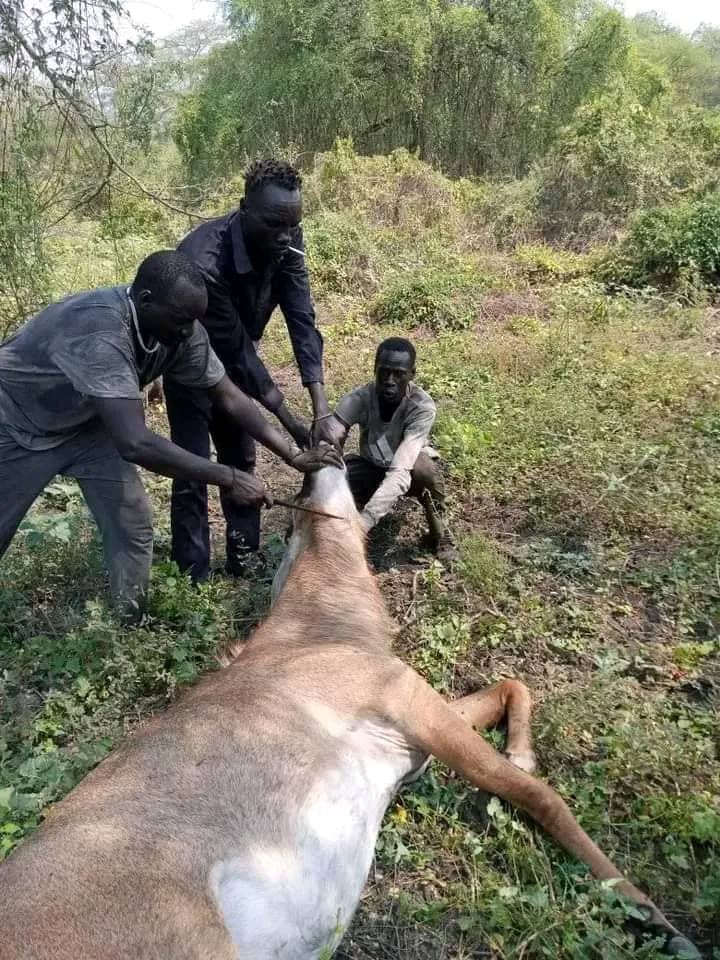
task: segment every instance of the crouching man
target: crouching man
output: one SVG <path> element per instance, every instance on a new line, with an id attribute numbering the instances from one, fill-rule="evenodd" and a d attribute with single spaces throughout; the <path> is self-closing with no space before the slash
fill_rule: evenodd
<path id="1" fill-rule="evenodd" d="M 352 391 L 342 398 L 333 415 L 345 429 L 344 443 L 351 428 L 357 424 L 360 429 L 360 453 L 345 455 L 349 484 L 367 531 L 375 526 L 381 518 L 391 511 L 397 499 L 406 494 L 417 498 L 423 506 L 429 527 L 431 545 L 439 559 L 449 563 L 456 555 L 454 544 L 443 519 L 445 505 L 444 484 L 441 469 L 429 445 L 429 438 L 436 414 L 436 407 L 431 397 L 414 383 L 416 351 L 410 340 L 394 337 L 382 342 L 377 349 L 375 360 L 375 380 Z"/>
<path id="2" fill-rule="evenodd" d="M 101 531 L 112 596 L 125 614 L 137 614 L 142 608 L 149 580 L 153 539 L 151 507 L 135 465 L 168 477 L 215 484 L 239 505 L 271 503 L 262 481 L 249 473 L 193 454 L 149 430 L 145 424 L 141 390 L 160 376 L 190 388 L 207 391 L 213 404 L 230 420 L 301 473 L 342 461 L 333 447 L 303 452 L 272 428 L 252 402 L 227 377 L 200 323 L 208 303 L 205 281 L 198 267 L 182 253 L 161 250 L 144 259 L 131 286 L 115 286 L 77 294 L 47 307 L 0 346 L 0 557 L 4 554 L 29 507 L 56 474 L 75 477 Z"/>

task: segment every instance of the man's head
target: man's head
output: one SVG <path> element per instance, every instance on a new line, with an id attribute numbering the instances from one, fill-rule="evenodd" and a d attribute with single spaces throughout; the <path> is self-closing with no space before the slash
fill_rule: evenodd
<path id="1" fill-rule="evenodd" d="M 299 225 L 302 219 L 302 180 L 297 170 L 287 162 L 274 159 L 255 161 L 247 170 L 245 178 L 245 196 L 241 203 L 243 234 L 250 256 L 261 261 L 279 261 L 284 256 L 291 241 L 290 236 L 292 230 Z"/>
<path id="2" fill-rule="evenodd" d="M 203 318 L 207 307 L 207 292 L 203 276 L 197 265 L 185 255 L 176 251 L 164 250 L 150 254 L 140 265 L 130 291 L 136 309 L 141 332 L 156 339 L 166 346 L 175 346 L 190 337 L 195 320 Z"/>
<path id="3" fill-rule="evenodd" d="M 377 393 L 381 400 L 391 405 L 400 403 L 405 395 L 408 385 L 415 375 L 416 349 L 408 339 L 397 337 L 392 337 L 381 342 L 376 351 L 375 364 L 375 380 Z"/>

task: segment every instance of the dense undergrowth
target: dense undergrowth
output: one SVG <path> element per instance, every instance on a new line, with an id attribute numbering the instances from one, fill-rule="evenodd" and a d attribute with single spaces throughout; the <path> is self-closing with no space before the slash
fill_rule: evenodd
<path id="1" fill-rule="evenodd" d="M 720 945 L 720 768 L 717 713 L 720 678 L 720 376 L 717 359 L 720 317 L 712 302 L 714 273 L 698 260 L 688 284 L 673 292 L 666 271 L 647 262 L 653 220 L 634 228 L 636 274 L 608 280 L 608 251 L 577 253 L 537 242 L 499 248 L 487 190 L 465 181 L 451 182 L 404 152 L 382 158 L 357 158 L 343 144 L 318 163 L 306 182 L 306 238 L 319 316 L 326 342 L 328 387 L 333 397 L 370 376 L 375 343 L 392 332 L 411 333 L 419 351 L 418 379 L 440 402 L 435 442 L 448 464 L 452 517 L 463 559 L 453 573 L 440 569 L 420 547 L 419 511 L 408 504 L 372 538 L 371 553 L 389 604 L 402 627 L 397 649 L 443 693 L 455 696 L 508 675 L 525 679 L 539 705 L 534 726 L 541 772 L 571 804 L 584 827 L 710 956 Z M 8 853 L 124 733 L 209 668 L 222 644 L 245 633 L 267 609 L 268 581 L 239 584 L 219 576 L 196 591 L 168 564 L 167 481 L 147 477 L 157 516 L 157 554 L 150 614 L 142 626 L 126 630 L 107 611 L 98 545 L 74 485 L 57 481 L 42 497 L 3 562 L 0 610 L 0 851 Z M 526 820 L 438 769 L 400 797 L 386 817 L 368 895 L 341 952 L 346 958 L 614 958 L 658 956 L 654 944 L 635 944 L 619 923 L 625 908 Z M 50 294 L 129 278 L 139 256 L 182 235 L 189 221 L 135 199 L 110 237 L 103 221 L 82 220 L 54 231 Z M 293 372 L 291 348 L 277 317 L 262 348 L 298 406 L 308 409 Z M 265 545 L 272 565 L 281 549 L 274 534 Z M 217 210 L 233 203 L 238 185 L 231 185 Z"/>

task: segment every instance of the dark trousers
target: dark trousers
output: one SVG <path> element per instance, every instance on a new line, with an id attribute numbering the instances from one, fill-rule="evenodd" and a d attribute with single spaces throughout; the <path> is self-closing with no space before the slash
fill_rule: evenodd
<path id="1" fill-rule="evenodd" d="M 77 435 L 48 450 L 29 451 L 17 444 L 0 426 L 0 558 L 8 547 L 20 523 L 34 501 L 56 474 L 76 478 L 101 532 L 112 597 L 123 613 L 134 615 L 142 609 L 148 588 L 153 545 L 153 527 L 150 503 L 136 468 L 123 460 L 104 430 L 90 426 L 80 430 Z"/>
<path id="2" fill-rule="evenodd" d="M 372 497 L 386 476 L 387 471 L 357 454 L 349 454 L 344 457 L 347 471 L 347 479 L 357 507 L 361 510 Z M 425 490 L 429 491 L 436 506 L 442 510 L 445 502 L 444 478 L 439 464 L 423 451 L 419 454 L 411 474 L 411 485 L 406 495 L 422 501 L 422 496 Z"/>
<path id="3" fill-rule="evenodd" d="M 256 459 L 255 440 L 214 408 L 207 391 L 189 389 L 166 379 L 164 388 L 172 441 L 191 453 L 210 459 L 210 437 L 215 445 L 218 462 L 251 473 L 255 470 Z M 183 572 L 188 572 L 195 581 L 207 579 L 210 567 L 210 538 L 206 484 L 196 481 L 173 480 L 171 506 L 172 558 Z M 227 558 L 230 565 L 243 554 L 258 549 L 260 536 L 260 507 L 236 505 L 221 489 L 220 500 L 226 523 Z"/>
<path id="4" fill-rule="evenodd" d="M 445 500 L 444 478 L 438 462 L 422 451 L 419 455 L 411 472 L 411 483 L 406 495 L 418 499 L 423 507 L 428 525 L 430 540 L 435 550 L 448 548 L 453 546 L 451 537 L 444 522 Z M 348 454 L 345 458 L 348 482 L 357 507 L 362 510 L 385 478 L 387 471 L 356 454 Z"/>

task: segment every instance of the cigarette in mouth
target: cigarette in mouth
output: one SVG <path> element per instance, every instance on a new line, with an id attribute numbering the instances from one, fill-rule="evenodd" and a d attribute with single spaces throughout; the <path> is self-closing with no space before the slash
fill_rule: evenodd
<path id="1" fill-rule="evenodd" d="M 288 246 L 288 250 L 292 252 L 296 253 L 303 257 L 305 257 L 305 253 L 301 250 L 292 246 Z"/>

